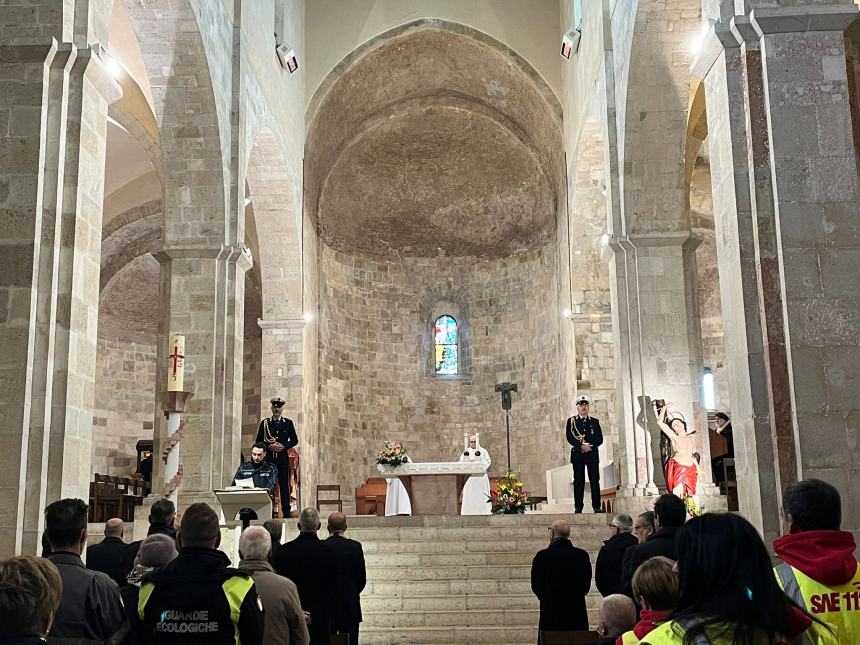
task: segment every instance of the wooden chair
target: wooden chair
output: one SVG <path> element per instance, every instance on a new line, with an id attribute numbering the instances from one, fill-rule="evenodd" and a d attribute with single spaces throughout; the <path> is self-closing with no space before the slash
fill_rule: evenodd
<path id="1" fill-rule="evenodd" d="M 539 504 L 548 502 L 547 497 L 537 496 L 529 496 L 526 502 L 526 506 L 531 510 L 536 510 Z"/>
<path id="2" fill-rule="evenodd" d="M 121 492 L 110 476 L 95 474 L 92 489 L 92 503 L 93 507 L 92 522 L 103 522 L 113 517 L 119 517 L 121 512 L 122 502 L 122 496 Z"/>
<path id="3" fill-rule="evenodd" d="M 332 484 L 330 485 L 317 485 L 316 490 L 316 496 L 317 500 L 316 507 L 319 512 L 321 510 L 320 505 L 337 505 L 338 512 L 342 512 L 342 503 L 340 491 L 340 485 L 336 484 Z M 320 492 L 327 493 L 331 492 L 336 493 L 336 498 L 332 499 L 330 498 L 320 499 Z"/>
<path id="4" fill-rule="evenodd" d="M 599 638 L 598 632 L 592 631 L 545 631 L 541 630 L 539 636 L 539 641 L 540 645 L 589 645 Z"/>

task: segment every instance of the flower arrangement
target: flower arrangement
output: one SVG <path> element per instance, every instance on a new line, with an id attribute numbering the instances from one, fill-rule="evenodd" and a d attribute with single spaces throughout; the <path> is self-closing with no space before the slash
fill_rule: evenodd
<path id="1" fill-rule="evenodd" d="M 695 498 L 691 495 L 685 494 L 683 498 L 683 502 L 686 510 L 690 517 L 693 518 L 701 516 L 705 511 L 705 506 L 699 506 Z"/>
<path id="2" fill-rule="evenodd" d="M 518 473 L 508 472 L 506 476 L 498 480 L 498 491 L 491 490 L 488 501 L 491 505 L 491 512 L 494 514 L 524 514 L 528 495 L 523 489 L 524 483 L 518 479 Z"/>
<path id="3" fill-rule="evenodd" d="M 376 463 L 388 465 L 395 467 L 410 461 L 405 449 L 398 443 L 385 440 L 383 450 L 378 453 Z"/>

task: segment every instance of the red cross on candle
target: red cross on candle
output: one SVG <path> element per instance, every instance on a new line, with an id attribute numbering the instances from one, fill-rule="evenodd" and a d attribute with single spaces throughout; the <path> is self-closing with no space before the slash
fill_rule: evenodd
<path id="1" fill-rule="evenodd" d="M 183 359 L 184 355 L 179 353 L 179 346 L 174 346 L 174 352 L 167 357 L 173 360 L 173 365 L 172 372 L 175 377 L 179 360 Z"/>

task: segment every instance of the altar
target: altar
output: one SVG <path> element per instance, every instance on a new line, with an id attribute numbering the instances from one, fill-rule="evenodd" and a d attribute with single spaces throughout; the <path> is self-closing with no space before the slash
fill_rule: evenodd
<path id="1" fill-rule="evenodd" d="M 486 474 L 486 466 L 479 461 L 465 462 L 406 463 L 396 467 L 388 465 L 377 465 L 378 471 L 388 482 L 389 492 L 394 487 L 398 487 L 396 493 L 388 495 L 386 501 L 386 515 L 409 514 L 418 516 L 425 515 L 460 515 L 460 494 L 468 478 L 472 476 L 481 476 Z M 389 499 L 395 502 L 389 507 Z M 412 512 L 403 512 L 407 509 Z"/>

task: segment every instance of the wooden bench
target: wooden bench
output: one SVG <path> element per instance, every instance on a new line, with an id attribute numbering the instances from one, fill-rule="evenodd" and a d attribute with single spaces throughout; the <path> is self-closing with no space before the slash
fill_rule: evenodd
<path id="1" fill-rule="evenodd" d="M 383 478 L 369 478 L 366 483 L 356 488 L 355 495 L 357 515 L 371 515 L 384 516 L 387 487 L 387 481 Z"/>

